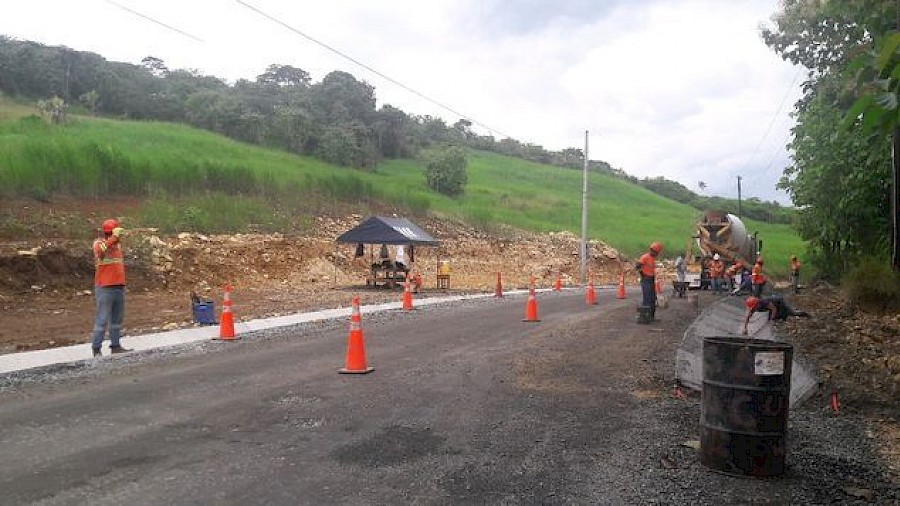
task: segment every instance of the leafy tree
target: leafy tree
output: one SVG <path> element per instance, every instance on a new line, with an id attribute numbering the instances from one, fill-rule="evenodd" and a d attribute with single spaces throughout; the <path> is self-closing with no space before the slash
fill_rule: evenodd
<path id="1" fill-rule="evenodd" d="M 432 189 L 440 193 L 450 196 L 461 195 L 464 191 L 467 180 L 467 160 L 465 150 L 459 147 L 450 147 L 434 152 L 426 163 L 426 175 L 427 185 Z"/>
<path id="2" fill-rule="evenodd" d="M 869 135 L 861 128 L 839 129 L 841 119 L 853 101 L 846 91 L 853 87 L 853 78 L 844 71 L 856 56 L 879 46 L 884 34 L 896 25 L 897 3 L 893 0 L 857 0 L 850 2 L 825 2 L 805 0 L 785 0 L 781 11 L 773 18 L 774 26 L 763 29 L 764 41 L 785 59 L 809 68 L 809 79 L 803 84 L 804 96 L 796 105 L 797 126 L 791 144 L 795 162 L 787 168 L 779 186 L 790 193 L 795 204 L 800 207 L 798 225 L 801 236 L 809 240 L 814 260 L 823 272 L 837 276 L 852 260 L 863 254 L 879 255 L 887 251 L 890 228 L 888 221 L 889 190 L 886 184 L 890 143 L 888 135 Z"/>
<path id="3" fill-rule="evenodd" d="M 267 68 L 265 72 L 257 77 L 257 83 L 273 85 L 281 87 L 289 86 L 300 87 L 305 87 L 309 86 L 311 81 L 309 73 L 301 69 L 288 65 L 271 64 Z"/>

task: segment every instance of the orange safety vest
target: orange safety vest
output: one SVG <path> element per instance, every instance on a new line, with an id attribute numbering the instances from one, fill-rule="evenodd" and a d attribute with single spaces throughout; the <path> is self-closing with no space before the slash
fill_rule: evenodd
<path id="1" fill-rule="evenodd" d="M 639 262 L 641 266 L 641 271 L 644 277 L 655 277 L 656 260 L 654 256 L 649 253 L 645 253 L 640 257 Z"/>
<path id="2" fill-rule="evenodd" d="M 103 287 L 108 286 L 121 286 L 126 284 L 125 275 L 124 256 L 118 240 L 114 235 L 106 239 L 96 239 L 93 244 L 93 249 L 95 261 L 95 286 Z"/>
<path id="3" fill-rule="evenodd" d="M 718 278 L 722 276 L 724 268 L 724 263 L 720 260 L 713 260 L 710 270 L 712 278 Z"/>
<path id="4" fill-rule="evenodd" d="M 752 268 L 751 281 L 752 283 L 758 285 L 764 284 L 766 281 L 766 276 L 762 272 L 762 266 L 758 263 Z"/>
<path id="5" fill-rule="evenodd" d="M 792 259 L 790 268 L 792 272 L 797 273 L 795 272 L 799 272 L 801 266 L 801 262 L 798 260 L 793 260 Z"/>

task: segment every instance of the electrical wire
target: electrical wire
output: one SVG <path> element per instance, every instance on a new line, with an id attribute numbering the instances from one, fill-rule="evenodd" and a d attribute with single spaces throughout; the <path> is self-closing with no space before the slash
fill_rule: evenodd
<path id="1" fill-rule="evenodd" d="M 201 43 L 204 41 L 198 37 L 162 22 L 147 15 L 141 13 L 111 0 L 103 0 L 107 3 L 132 14 L 172 31 Z"/>
<path id="2" fill-rule="evenodd" d="M 743 165 L 744 171 L 748 168 L 750 163 L 756 155 L 765 140 L 769 134 L 774 124 L 782 110 L 788 97 L 801 73 L 804 69 L 800 67 L 786 90 L 784 95 L 778 108 L 773 115 L 765 132 L 756 146 L 754 150 Z"/>
<path id="3" fill-rule="evenodd" d="M 471 117 L 404 84 L 397 80 L 390 77 L 367 64 L 319 40 L 307 34 L 279 19 L 242 0 L 233 0 L 237 3 L 300 36 L 326 49 L 376 75 L 401 88 L 443 109 L 484 128 L 492 133 L 496 132 L 505 137 L 511 138 L 513 137 L 497 129 L 476 120 Z"/>

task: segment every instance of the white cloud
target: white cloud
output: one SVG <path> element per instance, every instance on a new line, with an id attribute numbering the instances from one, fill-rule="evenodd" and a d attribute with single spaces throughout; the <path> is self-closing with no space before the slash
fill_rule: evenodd
<path id="1" fill-rule="evenodd" d="M 505 134 L 552 149 L 582 145 L 584 129 L 591 130 L 591 155 L 639 177 L 664 175 L 695 190 L 700 179 L 708 184 L 708 193 L 735 195 L 736 175 L 744 176 L 744 195 L 787 202 L 786 196 L 773 188 L 787 159 L 782 145 L 792 123 L 788 115 L 800 91 L 795 83 L 780 114 L 774 116 L 797 72 L 762 44 L 758 29 L 778 8 L 778 0 L 727 2 L 712 0 L 647 1 L 609 1 L 571 0 L 552 2 L 501 0 L 410 1 L 382 0 L 335 0 L 314 3 L 271 0 L 245 0 L 306 34 L 493 128 L 497 138 Z M 0 23 L 0 34 L 96 52 L 109 59 L 136 62 L 148 55 L 160 57 L 172 68 L 193 68 L 228 79 L 254 78 L 270 63 L 290 64 L 308 70 L 316 81 L 332 70 L 344 70 L 375 85 L 379 103 L 390 103 L 410 113 L 440 116 L 452 124 L 459 117 L 396 86 L 233 1 L 115 0 L 120 4 L 203 39 L 198 42 L 133 15 L 104 0 L 72 1 L 31 1 L 5 6 Z"/>

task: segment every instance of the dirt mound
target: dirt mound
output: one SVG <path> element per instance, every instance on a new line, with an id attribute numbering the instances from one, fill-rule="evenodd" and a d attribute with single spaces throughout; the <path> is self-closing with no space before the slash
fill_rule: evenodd
<path id="1" fill-rule="evenodd" d="M 58 289 L 83 285 L 93 279 L 94 273 L 93 259 L 89 250 L 82 251 L 51 245 L 46 247 L 40 246 L 18 251 L 12 255 L 0 256 L 0 292 L 9 293 L 18 293 L 30 290 Z"/>

